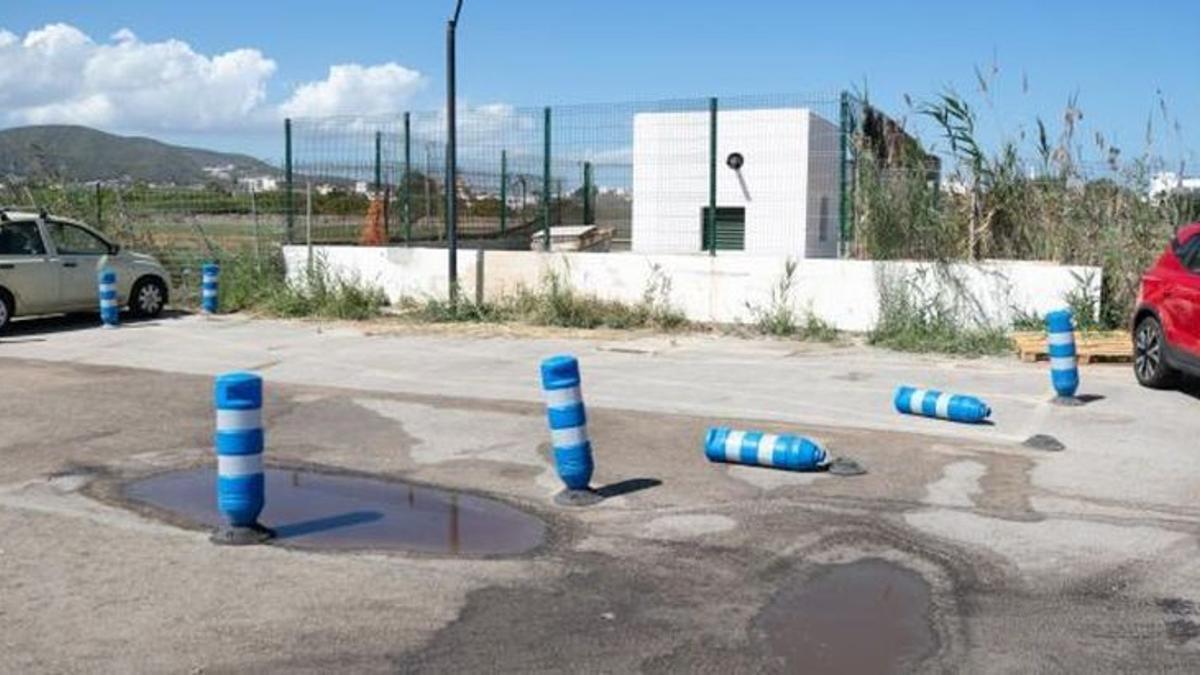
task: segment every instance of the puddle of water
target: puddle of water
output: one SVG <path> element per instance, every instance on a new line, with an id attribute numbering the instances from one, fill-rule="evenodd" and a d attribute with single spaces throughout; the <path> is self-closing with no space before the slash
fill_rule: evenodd
<path id="1" fill-rule="evenodd" d="M 490 499 L 402 483 L 300 470 L 266 469 L 265 474 L 266 505 L 260 521 L 277 532 L 277 541 L 303 548 L 340 550 L 381 549 L 443 554 L 514 555 L 533 549 L 545 539 L 545 526 L 540 520 L 502 503 Z M 210 467 L 166 473 L 133 483 L 125 489 L 125 496 L 169 511 L 201 525 L 217 527 L 223 524 L 215 499 L 216 470 Z"/>
<path id="2" fill-rule="evenodd" d="M 895 672 L 914 665 L 934 649 L 936 641 L 929 622 L 931 600 L 929 584 L 916 573 L 881 559 L 869 559 L 847 564 L 824 567 L 805 582 L 783 588 L 755 619 L 755 626 L 762 631 L 772 654 L 784 660 L 786 671 L 793 672 L 848 673 L 858 674 Z"/>

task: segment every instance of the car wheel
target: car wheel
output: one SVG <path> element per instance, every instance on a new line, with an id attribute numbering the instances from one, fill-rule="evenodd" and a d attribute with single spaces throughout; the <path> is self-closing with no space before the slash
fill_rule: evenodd
<path id="1" fill-rule="evenodd" d="M 130 313 L 137 318 L 153 318 L 159 316 L 163 310 L 168 300 L 166 285 L 160 280 L 153 277 L 147 277 L 137 281 L 132 289 L 129 301 Z"/>
<path id="2" fill-rule="evenodd" d="M 1136 327 L 1134 337 L 1134 368 L 1137 379 L 1141 385 L 1153 388 L 1168 388 L 1174 384 L 1177 374 L 1165 361 L 1165 342 L 1160 322 L 1155 317 L 1145 317 Z"/>
<path id="3" fill-rule="evenodd" d="M 3 289 L 0 289 L 0 333 L 3 333 L 7 328 L 15 312 L 15 303 L 10 293 Z"/>

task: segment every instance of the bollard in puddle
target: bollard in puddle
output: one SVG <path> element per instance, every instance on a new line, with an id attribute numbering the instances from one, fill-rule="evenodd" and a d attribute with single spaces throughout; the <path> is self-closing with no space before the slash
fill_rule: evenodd
<path id="1" fill-rule="evenodd" d="M 217 494 L 217 506 L 229 525 L 217 531 L 212 538 L 215 543 L 238 545 L 260 543 L 272 537 L 274 533 L 257 522 L 265 504 L 263 462 L 264 435 L 261 415 L 262 401 L 262 380 L 260 376 L 247 372 L 232 372 L 217 376 L 215 386 L 216 430 L 214 440 L 218 463 Z"/>
<path id="2" fill-rule="evenodd" d="M 556 470 L 566 489 L 554 498 L 562 505 L 583 506 L 598 502 L 602 498 L 589 486 L 594 467 L 591 445 L 587 432 L 585 409 L 581 393 L 581 381 L 577 359 L 567 354 L 544 359 L 540 368 Z"/>
<path id="3" fill-rule="evenodd" d="M 202 310 L 204 314 L 211 315 L 216 314 L 218 310 L 218 300 L 219 266 L 217 263 L 207 263 L 202 266 Z"/>
<path id="4" fill-rule="evenodd" d="M 708 430 L 705 441 L 705 455 L 710 461 L 758 466 L 795 471 L 815 471 L 825 468 L 829 463 L 828 454 L 819 443 L 804 437 L 788 434 L 773 434 L 754 431 L 733 430 L 727 427 L 713 427 Z"/>
<path id="5" fill-rule="evenodd" d="M 1069 309 L 1062 309 L 1048 313 L 1045 318 L 1052 384 L 1057 395 L 1055 403 L 1066 405 L 1077 405 L 1079 400 L 1075 398 L 1079 385 L 1079 377 L 1073 315 Z"/>
<path id="6" fill-rule="evenodd" d="M 919 389 L 911 386 L 902 386 L 897 389 L 894 399 L 895 408 L 899 413 L 918 415 L 968 423 L 981 423 L 991 415 L 991 408 L 980 399 L 970 396 L 946 393 L 934 390 Z"/>
<path id="7" fill-rule="evenodd" d="M 110 268 L 104 268 L 97 274 L 100 315 L 104 328 L 116 328 L 119 324 L 119 304 L 117 286 L 117 276 L 115 271 Z"/>

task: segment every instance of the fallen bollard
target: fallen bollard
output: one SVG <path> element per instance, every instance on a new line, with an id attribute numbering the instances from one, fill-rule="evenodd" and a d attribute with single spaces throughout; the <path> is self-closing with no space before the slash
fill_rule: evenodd
<path id="1" fill-rule="evenodd" d="M 204 314 L 216 314 L 218 310 L 218 300 L 219 266 L 217 263 L 207 263 L 202 266 L 202 310 Z"/>
<path id="2" fill-rule="evenodd" d="M 117 277 L 116 272 L 109 268 L 103 268 L 98 275 L 98 291 L 100 312 L 103 328 L 116 328 L 119 324 L 119 305 L 117 287 Z"/>
<path id="3" fill-rule="evenodd" d="M 945 393 L 933 390 L 918 389 L 910 386 L 902 386 L 897 389 L 894 399 L 895 408 L 899 413 L 919 415 L 969 423 L 980 423 L 990 416 L 991 410 L 987 404 L 975 397 Z"/>
<path id="4" fill-rule="evenodd" d="M 602 498 L 589 487 L 594 467 L 591 446 L 586 427 L 586 414 L 581 392 L 581 381 L 577 359 L 566 354 L 545 359 L 541 364 L 541 376 L 556 470 L 566 489 L 555 498 L 557 502 L 564 505 L 582 506 L 597 502 Z"/>
<path id="5" fill-rule="evenodd" d="M 1047 334 L 1047 342 L 1051 371 L 1051 380 L 1057 395 L 1055 402 L 1066 405 L 1075 405 L 1079 403 L 1075 397 L 1079 384 L 1079 379 L 1073 317 L 1070 309 L 1062 309 L 1048 313 L 1045 319 Z"/>
<path id="6" fill-rule="evenodd" d="M 727 427 L 713 427 L 708 430 L 705 441 L 705 454 L 709 461 L 741 464 L 797 471 L 814 471 L 825 467 L 830 460 L 823 446 L 807 438 L 788 434 L 779 435 L 754 431 L 733 430 Z"/>
<path id="7" fill-rule="evenodd" d="M 260 376 L 246 372 L 232 372 L 217 376 L 215 385 L 216 429 L 214 443 L 218 461 L 217 498 L 218 509 L 229 523 L 229 527 L 220 529 L 213 537 L 215 543 L 239 545 L 259 543 L 272 537 L 274 533 L 257 522 L 265 504 L 263 462 L 264 435 L 261 416 L 262 398 L 262 380 Z"/>

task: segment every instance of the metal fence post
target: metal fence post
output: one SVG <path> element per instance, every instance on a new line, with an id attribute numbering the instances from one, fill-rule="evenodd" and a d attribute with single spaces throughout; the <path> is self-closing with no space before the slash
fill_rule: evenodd
<path id="1" fill-rule="evenodd" d="M 840 198 L 839 207 L 839 230 L 841 255 L 847 258 L 849 254 L 851 242 L 849 215 L 848 158 L 850 128 L 849 111 L 849 97 L 848 92 L 842 90 L 840 98 L 839 126 L 840 130 L 839 139 L 839 194 Z"/>
<path id="2" fill-rule="evenodd" d="M 292 120 L 288 117 L 285 121 L 285 183 L 286 187 L 285 198 L 285 242 L 289 244 L 293 243 L 294 214 L 293 201 L 293 173 Z"/>
<path id="3" fill-rule="evenodd" d="M 501 235 L 505 234 L 507 227 L 507 151 L 502 149 L 501 156 L 500 195 L 500 231 Z"/>
<path id="4" fill-rule="evenodd" d="M 543 237 L 543 250 L 549 251 L 550 247 L 550 225 L 551 211 L 550 207 L 551 187 L 551 108 L 547 106 L 544 110 L 544 153 L 542 203 Z"/>
<path id="5" fill-rule="evenodd" d="M 411 127 L 410 112 L 404 112 L 404 160 L 405 164 L 403 180 L 403 219 L 406 244 L 410 242 L 411 236 L 411 142 L 410 133 Z"/>
<path id="6" fill-rule="evenodd" d="M 716 232 L 717 188 L 717 143 L 718 121 L 718 101 L 717 97 L 711 97 L 709 103 L 710 112 L 709 137 L 709 208 L 706 220 L 708 250 L 711 256 L 716 256 L 717 239 Z"/>
<path id="7" fill-rule="evenodd" d="M 255 190 L 252 184 L 249 189 L 250 205 L 252 218 L 253 238 L 253 251 L 256 265 L 256 269 L 261 270 L 260 239 L 258 214 Z"/>
<path id="8" fill-rule="evenodd" d="M 374 137 L 374 189 L 376 199 L 382 190 L 382 156 L 381 147 L 382 135 L 380 131 L 376 131 Z"/>
<path id="9" fill-rule="evenodd" d="M 583 166 L 583 225 L 590 225 L 594 224 L 594 218 L 592 200 L 592 163 L 584 161 Z"/>

